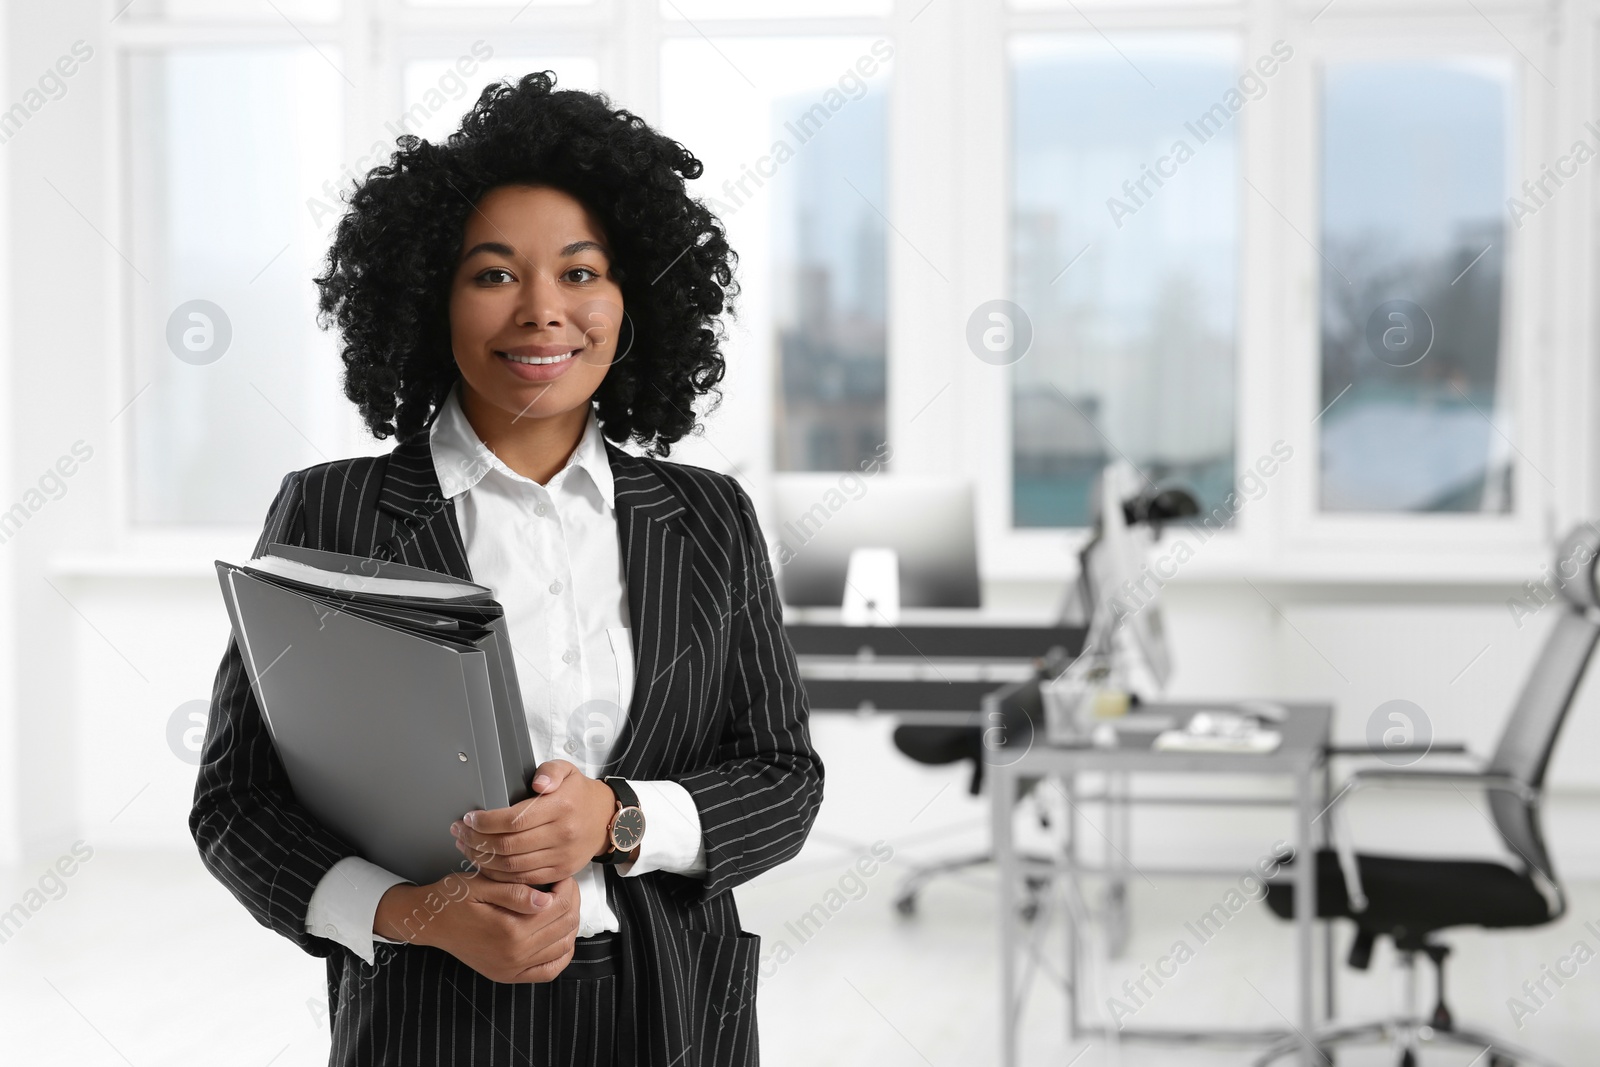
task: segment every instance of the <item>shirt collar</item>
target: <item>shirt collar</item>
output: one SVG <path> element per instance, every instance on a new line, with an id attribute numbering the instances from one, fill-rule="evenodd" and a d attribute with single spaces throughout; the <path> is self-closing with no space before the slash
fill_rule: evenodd
<path id="1" fill-rule="evenodd" d="M 492 468 L 517 482 L 537 484 L 506 466 L 481 440 L 465 415 L 459 401 L 461 385 L 459 379 L 447 396 L 429 430 L 432 457 L 442 492 L 448 499 L 472 489 Z M 565 479 L 569 468 L 577 467 L 587 474 L 607 507 L 614 510 L 614 480 L 595 408 L 590 405 L 583 435 L 565 465 L 551 480 Z"/>

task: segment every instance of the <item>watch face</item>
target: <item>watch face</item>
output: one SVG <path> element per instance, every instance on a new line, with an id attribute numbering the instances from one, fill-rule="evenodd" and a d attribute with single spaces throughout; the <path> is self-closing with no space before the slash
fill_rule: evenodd
<path id="1" fill-rule="evenodd" d="M 612 841 L 618 851 L 630 851 L 639 845 L 644 831 L 644 815 L 639 807 L 624 807 L 615 817 L 612 828 Z"/>

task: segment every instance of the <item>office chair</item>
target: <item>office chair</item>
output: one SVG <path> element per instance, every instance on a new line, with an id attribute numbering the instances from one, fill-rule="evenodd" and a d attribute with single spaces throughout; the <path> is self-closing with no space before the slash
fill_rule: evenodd
<path id="1" fill-rule="evenodd" d="M 1006 759 L 1006 750 L 1014 744 L 1027 744 L 1045 731 L 1041 682 L 1053 676 L 1065 665 L 1061 660 L 1036 660 L 1034 677 L 1004 686 L 984 697 L 983 725 L 963 726 L 898 725 L 892 739 L 897 748 L 915 761 L 935 766 L 969 760 L 973 761 L 968 790 L 974 796 L 981 794 L 985 763 Z M 937 877 L 994 862 L 992 848 L 974 854 L 914 867 L 901 881 L 894 905 L 902 916 L 914 916 L 920 889 Z M 1048 883 L 1047 878 L 1030 876 L 1025 879 L 1026 892 L 1021 914 L 1025 921 L 1031 921 L 1039 912 L 1038 895 Z M 1019 781 L 1018 801 L 1030 793 L 1038 780 L 1026 779 Z M 1040 814 L 1041 826 L 1049 827 L 1044 815 Z"/>
<path id="2" fill-rule="evenodd" d="M 1480 770 L 1384 768 L 1356 771 L 1328 810 L 1336 817 L 1350 795 L 1371 787 L 1437 787 L 1485 791 L 1489 814 L 1514 863 L 1359 854 L 1335 821 L 1335 849 L 1320 849 L 1316 857 L 1317 916 L 1352 920 L 1357 930 L 1347 964 L 1365 970 L 1377 937 L 1390 936 L 1396 948 L 1407 991 L 1406 1015 L 1361 1024 L 1321 1029 L 1309 1037 L 1320 1050 L 1347 1043 L 1388 1041 L 1399 1054 L 1400 1067 L 1415 1067 L 1418 1045 L 1436 1042 L 1487 1052 L 1486 1067 L 1553 1067 L 1548 1060 L 1481 1031 L 1457 1026 L 1445 1001 L 1444 965 L 1450 949 L 1433 938 L 1438 931 L 1458 926 L 1510 929 L 1551 923 L 1566 911 L 1566 897 L 1556 878 L 1539 820 L 1544 776 L 1560 730 L 1600 635 L 1600 601 L 1595 562 L 1600 553 L 1600 531 L 1588 523 L 1570 531 L 1557 550 L 1558 576 L 1581 564 L 1548 607 L 1560 615 L 1521 691 L 1489 764 Z M 1415 1014 L 1416 954 L 1426 954 L 1437 970 L 1437 1003 L 1425 1020 Z M 1268 885 L 1267 903 L 1280 918 L 1293 918 L 1293 886 L 1280 882 Z M 1255 1061 L 1262 1067 L 1301 1048 L 1300 1037 L 1290 1036 Z"/>

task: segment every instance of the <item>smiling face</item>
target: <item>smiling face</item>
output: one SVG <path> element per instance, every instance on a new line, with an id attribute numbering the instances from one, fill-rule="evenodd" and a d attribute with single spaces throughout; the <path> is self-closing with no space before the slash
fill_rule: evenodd
<path id="1" fill-rule="evenodd" d="M 584 206 L 566 192 L 543 186 L 501 186 L 487 192 L 468 216 L 448 305 L 453 353 L 463 380 L 462 405 L 483 439 L 536 432 L 535 425 L 577 438 L 587 418 L 589 402 L 615 357 L 623 312 L 621 287 L 614 278 L 606 237 Z"/>

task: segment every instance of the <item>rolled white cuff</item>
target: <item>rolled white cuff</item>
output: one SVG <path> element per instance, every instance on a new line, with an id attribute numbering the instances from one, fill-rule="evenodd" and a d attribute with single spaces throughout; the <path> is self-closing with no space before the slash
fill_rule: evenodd
<path id="1" fill-rule="evenodd" d="M 375 961 L 374 940 L 396 943 L 374 934 L 373 929 L 378 904 L 385 892 L 394 885 L 406 883 L 406 879 L 357 856 L 348 856 L 335 863 L 319 882 L 311 897 L 305 922 L 306 932 L 341 943 L 371 966 Z"/>
<path id="2" fill-rule="evenodd" d="M 624 876 L 635 876 L 658 870 L 690 876 L 701 876 L 707 872 L 706 852 L 699 813 L 687 789 L 675 781 L 630 781 L 645 817 L 645 831 L 639 847 L 639 857 L 634 862 L 617 865 L 617 872 Z"/>

